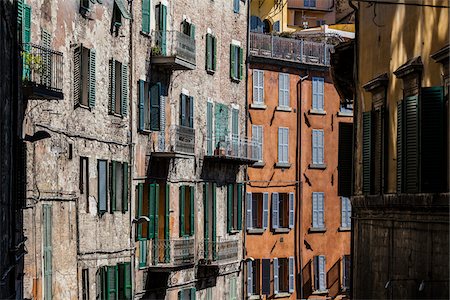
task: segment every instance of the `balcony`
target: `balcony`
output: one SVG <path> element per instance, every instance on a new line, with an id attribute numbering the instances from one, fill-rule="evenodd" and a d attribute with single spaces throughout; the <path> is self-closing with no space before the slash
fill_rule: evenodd
<path id="1" fill-rule="evenodd" d="M 178 125 L 174 125 L 170 127 L 169 144 L 163 143 L 165 148 L 157 149 L 160 151 L 152 152 L 152 156 L 157 157 L 165 158 L 190 157 L 194 156 L 195 150 L 195 129 L 188 127 Z"/>
<path id="2" fill-rule="evenodd" d="M 177 269 L 187 268 L 195 265 L 194 240 L 193 236 L 188 238 L 152 240 L 151 243 L 152 264 L 148 267 L 156 272 L 165 272 Z"/>
<path id="3" fill-rule="evenodd" d="M 231 239 L 219 238 L 215 241 L 205 239 L 199 243 L 199 257 L 200 259 L 199 264 L 204 265 L 209 265 L 214 266 L 225 263 L 238 261 L 239 257 L 240 246 L 240 241 L 236 239 Z"/>
<path id="4" fill-rule="evenodd" d="M 151 64 L 164 68 L 167 68 L 173 70 L 194 70 L 196 67 L 196 47 L 195 40 L 183 33 L 176 31 L 152 31 L 152 39 L 154 42 L 151 55 Z"/>
<path id="5" fill-rule="evenodd" d="M 208 160 L 231 163 L 240 164 L 252 164 L 258 161 L 257 154 L 260 150 L 261 145 L 258 143 L 249 139 L 232 136 L 217 136 L 212 138 L 207 138 L 206 154 L 204 158 Z"/>
<path id="6" fill-rule="evenodd" d="M 292 38 L 287 38 L 266 34 L 251 32 L 250 35 L 250 47 L 249 51 L 250 59 L 255 58 L 261 58 L 264 60 L 268 58 L 281 61 L 312 65 L 324 67 L 330 66 L 330 52 L 333 48 L 332 45 L 321 42 L 315 42 Z"/>
<path id="7" fill-rule="evenodd" d="M 22 74 L 23 90 L 26 97 L 30 99 L 55 100 L 59 100 L 63 99 L 62 85 L 63 83 L 63 53 L 38 45 L 28 43 L 23 45 L 23 51 L 21 52 L 23 69 Z"/>

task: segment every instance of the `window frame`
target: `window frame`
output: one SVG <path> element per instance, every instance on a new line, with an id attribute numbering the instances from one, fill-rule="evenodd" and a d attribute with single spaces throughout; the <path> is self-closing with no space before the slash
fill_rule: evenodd
<path id="1" fill-rule="evenodd" d="M 324 147 L 325 149 L 324 140 L 324 130 L 322 129 L 313 129 L 312 132 L 312 138 L 311 142 L 312 146 L 312 155 L 311 160 L 312 160 L 311 164 L 314 166 L 318 166 L 323 165 L 325 164 L 324 157 Z M 315 139 L 317 139 L 317 143 L 314 143 Z M 319 159 L 320 157 L 321 155 L 321 159 Z"/>
<path id="2" fill-rule="evenodd" d="M 278 87 L 279 97 L 278 106 L 281 108 L 290 108 L 290 91 L 289 87 L 290 83 L 290 74 L 286 73 L 279 73 L 279 84 L 278 82 L 279 89 Z"/>
<path id="3" fill-rule="evenodd" d="M 264 70 L 255 69 L 254 68 L 252 72 L 253 96 L 253 104 L 260 105 L 264 105 Z"/>
<path id="4" fill-rule="evenodd" d="M 325 211 L 324 207 L 325 203 L 325 196 L 324 192 L 313 192 L 312 195 L 312 218 L 311 227 L 312 229 L 321 230 L 325 230 Z M 315 214 L 317 215 L 315 218 Z"/>
<path id="5" fill-rule="evenodd" d="M 324 108 L 325 85 L 325 81 L 323 77 L 312 77 L 312 101 L 311 108 L 312 106 L 312 111 L 319 112 L 323 113 L 325 111 Z"/>
<path id="6" fill-rule="evenodd" d="M 279 127 L 278 130 L 278 163 L 284 164 L 288 164 L 289 162 L 289 128 L 285 127 Z"/>

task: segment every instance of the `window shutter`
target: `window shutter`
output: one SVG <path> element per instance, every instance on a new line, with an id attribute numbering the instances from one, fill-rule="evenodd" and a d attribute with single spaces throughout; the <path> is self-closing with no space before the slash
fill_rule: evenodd
<path id="1" fill-rule="evenodd" d="M 166 54 L 166 40 L 167 20 L 167 8 L 164 4 L 159 4 L 159 13 L 158 28 L 160 32 L 160 41 L 161 53 L 164 57 Z"/>
<path id="2" fill-rule="evenodd" d="M 145 121 L 145 117 L 144 106 L 145 108 L 144 102 L 146 97 L 145 92 L 145 81 L 141 80 L 139 80 L 139 104 L 138 108 L 139 112 L 139 131 L 141 131 L 145 130 L 145 124 L 144 126 Z"/>
<path id="3" fill-rule="evenodd" d="M 318 160 L 320 164 L 323 164 L 324 162 L 324 132 L 323 130 L 319 130 L 319 141 L 318 145 L 319 149 L 318 151 L 319 155 Z"/>
<path id="4" fill-rule="evenodd" d="M 89 95 L 88 99 L 89 103 L 89 107 L 92 108 L 95 106 L 96 96 L 96 54 L 95 49 L 90 49 L 89 58 Z"/>
<path id="5" fill-rule="evenodd" d="M 131 300 L 132 298 L 132 289 L 131 270 L 131 263 L 129 262 L 125 262 L 124 264 L 123 262 L 124 281 L 124 295 L 125 300 Z"/>
<path id="6" fill-rule="evenodd" d="M 325 256 L 319 256 L 319 288 L 321 291 L 326 290 L 326 271 L 325 273 L 326 263 Z"/>
<path id="7" fill-rule="evenodd" d="M 122 68 L 121 72 L 122 78 L 122 88 L 121 101 L 122 109 L 121 107 L 122 116 L 126 116 L 128 112 L 128 67 L 126 64 L 122 64 Z"/>
<path id="8" fill-rule="evenodd" d="M 251 192 L 247 192 L 246 195 L 247 202 L 246 213 L 247 211 L 246 218 L 246 225 L 247 229 L 251 229 L 253 227 L 252 220 L 252 215 L 253 217 L 252 210 L 252 194 Z"/>
<path id="9" fill-rule="evenodd" d="M 279 273 L 278 258 L 274 258 L 273 261 L 273 265 L 274 283 L 274 294 L 278 294 L 279 290 Z"/>
<path id="10" fill-rule="evenodd" d="M 31 41 L 31 16 L 32 10 L 30 5 L 25 4 L 24 6 L 23 4 L 23 24 L 22 28 L 23 32 L 23 37 L 22 42 L 26 44 L 29 44 Z M 25 50 L 28 51 L 30 50 L 30 46 L 25 44 Z"/>
<path id="11" fill-rule="evenodd" d="M 19 29 L 22 23 L 23 16 L 24 4 L 24 0 L 18 0 L 17 3 L 18 11 L 17 22 L 19 26 Z"/>
<path id="12" fill-rule="evenodd" d="M 270 291 L 271 282 L 270 269 L 270 259 L 262 259 L 262 294 L 268 295 L 271 294 Z"/>
<path id="13" fill-rule="evenodd" d="M 107 269 L 107 299 L 118 299 L 118 293 L 117 295 L 118 287 L 118 279 L 117 281 L 118 274 L 118 270 L 117 266 L 108 266 Z"/>
<path id="14" fill-rule="evenodd" d="M 278 160 L 279 162 L 283 162 L 284 157 L 283 156 L 283 148 L 282 144 L 283 140 L 283 130 L 282 128 L 278 128 Z"/>
<path id="15" fill-rule="evenodd" d="M 212 192 L 213 190 L 212 197 L 212 237 L 213 245 L 215 245 L 216 240 L 216 235 L 217 219 L 216 212 L 217 214 L 216 191 L 217 187 L 216 183 L 212 183 Z M 212 250 L 213 250 L 213 257 L 214 261 L 217 257 L 216 248 L 216 246 L 214 246 Z"/>
<path id="16" fill-rule="evenodd" d="M 147 240 L 139 240 L 139 268 L 145 268 L 147 264 Z"/>
<path id="17" fill-rule="evenodd" d="M 272 228 L 274 229 L 279 228 L 279 195 L 277 192 L 273 192 L 272 195 Z"/>
<path id="18" fill-rule="evenodd" d="M 230 300 L 236 300 L 237 298 L 237 297 L 236 276 L 235 277 L 234 275 L 230 277 Z"/>
<path id="19" fill-rule="evenodd" d="M 216 71 L 217 65 L 217 38 L 213 36 L 212 39 L 212 44 L 213 48 L 212 52 L 213 56 L 212 65 L 213 63 L 212 68 L 215 72 Z"/>
<path id="20" fill-rule="evenodd" d="M 247 294 L 249 297 L 254 294 L 253 287 L 253 272 L 252 265 L 253 267 L 253 262 L 249 260 L 248 262 L 247 260 Z"/>
<path id="21" fill-rule="evenodd" d="M 403 105 L 404 103 L 405 102 L 401 101 L 397 103 L 397 157 L 396 164 L 397 162 L 396 170 L 397 168 L 397 193 L 402 193 L 403 191 L 403 151 L 404 143 L 403 138 L 404 140 L 403 133 L 404 129 L 403 122 Z"/>
<path id="22" fill-rule="evenodd" d="M 289 107 L 289 74 L 281 73 L 279 73 L 279 104 L 277 104 L 281 107 Z"/>
<path id="23" fill-rule="evenodd" d="M 142 217 L 143 209 L 143 196 L 144 184 L 140 183 L 139 183 L 137 187 L 138 196 L 137 215 L 136 217 L 139 218 L 141 215 Z M 137 226 L 137 238 L 138 240 L 142 238 L 142 229 L 143 225 L 142 223 L 138 223 Z"/>
<path id="24" fill-rule="evenodd" d="M 183 126 L 187 126 L 187 118 L 186 113 L 187 101 L 187 97 L 185 94 L 181 94 L 180 96 L 181 98 L 180 105 L 181 103 L 180 112 L 180 125 Z"/>
<path id="25" fill-rule="evenodd" d="M 289 193 L 289 228 L 294 228 L 295 217 L 294 214 L 294 205 L 295 197 L 294 193 Z"/>
<path id="26" fill-rule="evenodd" d="M 363 160 L 362 158 L 363 166 L 363 192 L 367 194 L 371 192 L 371 145 L 371 111 L 367 112 L 363 112 L 363 147 L 362 152 Z"/>
<path id="27" fill-rule="evenodd" d="M 347 207 L 347 199 L 349 199 L 345 197 L 341 197 L 341 226 L 344 228 L 348 228 L 349 226 L 348 221 L 347 223 L 348 218 L 347 213 L 348 208 Z"/>
<path id="28" fill-rule="evenodd" d="M 312 95 L 313 97 L 312 102 L 312 108 L 314 109 L 318 109 L 318 78 L 313 77 L 312 82 Z"/>
<path id="29" fill-rule="evenodd" d="M 318 84 L 318 102 L 319 108 L 320 110 L 324 110 L 324 79 L 322 78 L 320 78 Z"/>
<path id="30" fill-rule="evenodd" d="M 419 166 L 419 135 L 418 137 L 419 129 L 419 123 L 418 116 L 419 118 L 418 105 L 418 96 L 406 97 L 405 108 L 405 122 L 406 126 L 405 137 L 405 144 L 406 148 L 405 155 L 405 188 L 407 193 L 415 193 L 419 191 L 419 179 L 418 181 L 419 173 L 418 174 Z"/>
<path id="31" fill-rule="evenodd" d="M 284 82 L 284 77 L 282 73 L 279 73 L 278 91 L 278 97 L 279 95 L 278 104 L 280 106 L 284 106 L 283 92 Z"/>
<path id="32" fill-rule="evenodd" d="M 243 49 L 242 47 L 238 47 L 239 55 L 239 79 L 241 80 L 243 79 L 244 71 L 244 58 Z"/>
<path id="33" fill-rule="evenodd" d="M 190 35 L 191 39 L 195 39 L 195 33 L 196 29 L 195 31 L 196 27 L 194 23 L 193 25 L 191 22 L 190 27 Z"/>
<path id="34" fill-rule="evenodd" d="M 183 237 L 185 234 L 185 222 L 184 224 L 185 217 L 184 213 L 185 209 L 185 186 L 180 186 L 179 191 L 179 219 L 180 233 L 179 231 L 180 237 Z"/>
<path id="35" fill-rule="evenodd" d="M 44 290 L 46 299 L 52 299 L 52 227 L 53 229 L 52 222 L 52 206 L 48 204 L 43 204 L 43 214 L 44 232 L 43 236 L 44 244 L 43 248 L 44 254 Z"/>
<path id="36" fill-rule="evenodd" d="M 113 213 L 116 209 L 116 192 L 117 188 L 116 175 L 116 170 L 117 164 L 115 161 L 111 161 L 113 162 L 110 162 L 110 206 L 110 212 Z"/>
<path id="37" fill-rule="evenodd" d="M 149 186 L 148 199 L 148 211 L 149 209 L 148 215 L 149 219 L 150 219 L 148 227 L 148 239 L 151 239 L 156 238 L 155 233 L 157 232 L 157 228 L 155 228 L 158 222 L 158 215 L 157 206 L 159 198 L 159 185 L 157 184 L 150 184 Z"/>
<path id="38" fill-rule="evenodd" d="M 240 4 L 239 1 L 241 0 L 233 0 L 233 7 L 234 13 L 239 13 L 240 8 Z"/>
<path id="39" fill-rule="evenodd" d="M 107 211 L 107 162 L 99 159 L 98 164 L 98 212 L 101 214 Z"/>
<path id="40" fill-rule="evenodd" d="M 115 94 L 116 90 L 115 83 L 115 71 L 116 73 L 115 66 L 115 60 L 113 59 L 112 58 L 109 62 L 109 88 L 109 111 L 112 115 L 115 111 Z"/>
<path id="41" fill-rule="evenodd" d="M 212 244 L 209 237 L 209 224 L 210 220 L 209 215 L 209 208 L 210 204 L 209 204 L 211 200 L 209 198 L 209 189 L 210 183 L 206 182 L 203 185 L 203 199 L 204 219 L 204 258 L 207 259 L 209 258 L 209 244 Z"/>
<path id="42" fill-rule="evenodd" d="M 213 41 L 211 34 L 207 33 L 206 36 L 206 60 L 205 64 L 206 66 L 206 70 L 212 70 L 212 45 Z"/>
<path id="43" fill-rule="evenodd" d="M 312 163 L 314 164 L 318 164 L 318 131 L 316 130 L 312 130 Z"/>
<path id="44" fill-rule="evenodd" d="M 142 0 L 142 32 L 146 33 L 150 33 L 150 8 L 151 6 L 150 1 L 152 0 Z"/>
<path id="45" fill-rule="evenodd" d="M 242 199 L 243 189 L 243 185 L 242 183 L 238 183 L 237 186 L 237 230 L 242 230 Z"/>
<path id="46" fill-rule="evenodd" d="M 319 256 L 315 256 L 313 257 L 314 273 L 314 290 L 318 291 L 319 289 L 320 291 L 319 282 L 319 262 Z"/>
<path id="47" fill-rule="evenodd" d="M 228 184 L 227 195 L 227 230 L 229 234 L 234 228 L 233 227 L 233 196 L 234 188 L 233 184 Z"/>
<path id="48" fill-rule="evenodd" d="M 233 79 L 237 79 L 235 76 L 236 72 L 237 64 L 235 53 L 236 49 L 236 46 L 232 44 L 230 46 L 230 77 Z"/>
<path id="49" fill-rule="evenodd" d="M 74 86 L 74 106 L 79 105 L 81 101 L 81 90 L 82 84 L 81 86 L 82 74 L 81 70 L 82 60 L 82 44 L 74 49 L 74 76 L 73 80 Z"/>
<path id="50" fill-rule="evenodd" d="M 294 257 L 292 256 L 290 257 L 289 258 L 289 293 L 293 293 L 295 289 L 294 287 L 295 265 Z"/>
<path id="51" fill-rule="evenodd" d="M 284 156 L 284 162 L 286 162 L 286 164 L 289 160 L 289 128 L 284 128 L 284 136 L 283 134 L 284 143 L 283 147 L 284 151 L 283 158 Z"/>
<path id="52" fill-rule="evenodd" d="M 195 300 L 196 298 L 196 288 L 190 288 L 190 300 Z"/>
<path id="53" fill-rule="evenodd" d="M 206 137 L 207 143 L 207 147 L 206 152 L 207 150 L 207 155 L 212 155 L 213 153 L 213 118 L 213 105 L 211 102 L 207 102 L 207 132 Z"/>
<path id="54" fill-rule="evenodd" d="M 318 193 L 318 223 L 320 228 L 324 228 L 325 227 L 324 220 L 324 193 Z"/>
<path id="55" fill-rule="evenodd" d="M 312 195 L 313 201 L 312 205 L 313 209 L 312 224 L 313 228 L 319 228 L 319 224 L 318 219 L 319 219 L 318 202 L 319 200 L 318 193 L 313 192 Z"/>
<path id="56" fill-rule="evenodd" d="M 193 236 L 195 232 L 195 222 L 194 224 L 195 218 L 195 198 L 194 196 L 195 190 L 194 186 L 190 186 L 190 208 L 190 235 Z"/>
<path id="57" fill-rule="evenodd" d="M 170 218 L 169 220 L 170 214 L 170 185 L 171 184 L 167 183 L 165 185 L 165 211 L 164 230 L 164 239 L 169 239 L 169 224 Z M 170 249 L 166 249 L 169 250 L 170 252 Z M 165 256 L 168 257 L 168 255 Z"/>
<path id="58" fill-rule="evenodd" d="M 266 192 L 264 192 L 263 195 L 263 229 L 267 229 L 268 227 L 269 208 L 269 194 Z"/>
<path id="59" fill-rule="evenodd" d="M 195 97 L 191 96 L 189 98 L 189 127 L 192 128 L 193 128 L 194 118 L 193 119 L 194 107 L 194 98 Z"/>
<path id="60" fill-rule="evenodd" d="M 161 82 L 160 84 L 159 82 L 151 86 L 150 93 L 150 114 L 151 130 L 156 131 L 160 130 L 160 110 L 161 88 Z"/>

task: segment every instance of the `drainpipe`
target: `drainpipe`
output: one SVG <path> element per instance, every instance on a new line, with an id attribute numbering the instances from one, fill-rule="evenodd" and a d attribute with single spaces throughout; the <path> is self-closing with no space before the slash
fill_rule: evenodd
<path id="1" fill-rule="evenodd" d="M 309 76 L 308 72 L 304 77 L 300 77 L 300 79 L 297 83 L 297 138 L 296 161 L 297 166 L 296 177 L 296 203 L 297 201 L 296 210 L 300 212 L 296 214 L 296 223 L 298 235 L 296 234 L 294 235 L 295 241 L 295 256 L 300 258 L 300 266 L 298 266 L 298 261 L 296 258 L 295 263 L 297 264 L 296 268 L 300 273 L 300 285 L 297 281 L 297 286 L 300 286 L 300 299 L 303 299 L 303 290 L 302 286 L 303 282 L 302 267 L 303 266 L 302 251 L 301 252 L 302 247 L 300 243 L 302 239 L 302 228 L 301 219 L 303 207 L 301 193 L 302 195 L 302 183 L 301 179 L 299 175 L 302 167 L 301 162 L 301 127 L 302 105 L 302 84 Z"/>

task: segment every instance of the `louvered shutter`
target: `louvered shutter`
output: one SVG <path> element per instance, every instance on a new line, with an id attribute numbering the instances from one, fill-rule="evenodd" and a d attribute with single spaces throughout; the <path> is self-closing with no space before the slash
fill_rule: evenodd
<path id="1" fill-rule="evenodd" d="M 349 209 L 350 203 L 349 198 L 345 197 L 341 197 L 341 226 L 344 228 L 350 228 L 350 224 L 349 222 L 350 218 L 349 213 Z"/>
<path id="2" fill-rule="evenodd" d="M 279 195 L 277 192 L 273 192 L 275 193 L 272 193 L 272 228 L 274 229 L 279 228 Z"/>
<path id="3" fill-rule="evenodd" d="M 131 264 L 130 262 L 126 262 L 124 263 L 123 264 L 124 284 L 124 299 L 127 300 L 131 300 L 132 298 L 132 288 L 131 269 Z"/>
<path id="4" fill-rule="evenodd" d="M 18 0 L 17 3 L 18 14 L 17 17 L 17 22 L 19 26 L 20 29 L 22 24 L 23 16 L 24 4 L 24 0 Z"/>
<path id="5" fill-rule="evenodd" d="M 215 72 L 217 68 L 217 38 L 213 36 L 212 39 L 212 43 L 213 49 L 212 53 L 213 55 L 212 64 L 212 68 Z"/>
<path id="6" fill-rule="evenodd" d="M 294 257 L 292 256 L 290 257 L 289 258 L 289 264 L 288 268 L 289 270 L 289 293 L 293 293 L 295 289 L 294 284 L 295 268 L 295 264 Z"/>
<path id="7" fill-rule="evenodd" d="M 372 127 L 373 149 L 373 194 L 380 194 L 382 189 L 382 181 L 383 175 L 382 173 L 383 169 L 382 165 L 383 151 L 383 127 L 384 109 L 385 108 L 381 107 L 377 109 L 372 111 Z"/>
<path id="8" fill-rule="evenodd" d="M 126 64 L 122 64 L 122 68 L 121 72 L 122 78 L 121 84 L 122 82 L 121 105 L 121 110 L 122 116 L 126 116 L 128 112 L 128 67 Z"/>
<path id="9" fill-rule="evenodd" d="M 314 256 L 313 259 L 313 264 L 314 286 L 314 290 L 316 291 L 320 290 L 319 283 L 319 256 Z"/>
<path id="10" fill-rule="evenodd" d="M 150 220 L 149 222 L 148 229 L 148 239 L 158 238 L 154 235 L 157 235 L 158 229 L 157 230 L 158 218 L 159 190 L 159 184 L 151 184 L 149 185 L 148 200 L 147 198 L 148 204 L 148 210 L 149 208 L 148 216 Z"/>
<path id="11" fill-rule="evenodd" d="M 289 228 L 294 228 L 295 217 L 294 212 L 294 205 L 295 197 L 294 193 L 289 193 Z"/>
<path id="12" fill-rule="evenodd" d="M 157 82 L 159 83 L 154 84 L 150 89 L 150 129 L 154 131 L 156 131 L 160 130 L 160 114 L 161 110 L 160 110 L 161 88 L 161 83 Z"/>
<path id="13" fill-rule="evenodd" d="M 164 243 L 168 243 L 169 237 L 170 208 L 170 184 L 166 182 L 165 187 L 165 209 L 164 230 L 164 239 L 167 241 Z M 170 247 L 165 247 L 164 258 L 164 262 L 167 263 L 170 261 Z"/>
<path id="14" fill-rule="evenodd" d="M 236 73 L 237 64 L 238 62 L 236 60 L 235 51 L 237 50 L 235 45 L 231 44 L 230 47 L 230 77 L 233 79 L 237 79 L 235 75 Z"/>
<path id="15" fill-rule="evenodd" d="M 312 108 L 316 110 L 318 109 L 318 78 L 313 77 L 312 82 L 312 97 L 313 95 L 312 104 Z"/>
<path id="16" fill-rule="evenodd" d="M 246 225 L 247 229 L 251 229 L 253 227 L 252 220 L 253 213 L 252 215 L 252 194 L 251 192 L 247 192 L 246 195 L 247 204 L 246 211 Z"/>
<path id="17" fill-rule="evenodd" d="M 193 25 L 191 22 L 190 27 L 190 33 L 189 35 L 191 39 L 195 39 L 195 33 L 196 29 L 195 31 L 196 27 L 194 23 Z"/>
<path id="18" fill-rule="evenodd" d="M 44 278 L 44 291 L 45 299 L 52 299 L 52 227 L 53 229 L 52 222 L 52 206 L 48 204 L 44 204 L 42 208 L 43 208 L 43 223 L 44 227 L 43 242 Z"/>
<path id="19" fill-rule="evenodd" d="M 147 265 L 147 240 L 139 240 L 139 268 L 145 268 Z"/>
<path id="20" fill-rule="evenodd" d="M 160 32 L 160 41 L 161 55 L 165 56 L 166 54 L 166 47 L 167 41 L 166 43 L 166 38 L 167 32 L 166 34 L 167 26 L 167 8 L 164 4 L 159 4 L 159 11 L 158 28 Z"/>
<path id="21" fill-rule="evenodd" d="M 118 274 L 118 270 L 117 266 L 108 266 L 107 269 L 107 299 L 111 300 L 114 299 L 114 300 L 118 299 L 118 279 L 117 281 Z"/>
<path id="22" fill-rule="evenodd" d="M 30 5 L 25 4 L 24 6 L 23 4 L 23 24 L 22 28 L 23 32 L 23 37 L 22 42 L 25 44 L 24 49 L 26 51 L 30 51 L 32 47 L 28 44 L 31 42 L 31 16 L 32 10 Z"/>
<path id="23" fill-rule="evenodd" d="M 216 232 L 217 224 L 217 212 L 216 193 L 217 185 L 216 183 L 212 183 L 212 239 L 214 247 L 213 248 L 213 259 L 216 260 L 217 258 L 217 253 L 216 240 L 217 236 Z"/>
<path id="24" fill-rule="evenodd" d="M 89 52 L 89 94 L 88 99 L 89 107 L 92 108 L 95 106 L 96 96 L 96 54 L 95 49 L 90 49 Z"/>
<path id="25" fill-rule="evenodd" d="M 363 139 L 362 143 L 363 149 L 362 148 L 363 178 L 363 192 L 367 194 L 371 193 L 371 160 L 372 152 L 371 147 L 372 149 L 371 141 L 372 143 L 371 131 L 372 127 L 371 116 L 371 111 L 367 112 L 363 112 Z"/>
<path id="26" fill-rule="evenodd" d="M 312 208 L 313 208 L 312 223 L 313 228 L 319 228 L 319 219 L 318 202 L 319 200 L 318 193 L 313 192 L 312 195 L 312 201 L 313 199 Z"/>
<path id="27" fill-rule="evenodd" d="M 418 180 L 419 174 L 418 172 L 419 168 L 419 123 L 418 116 L 419 118 L 418 107 L 418 97 L 416 96 L 406 97 L 405 108 L 405 120 L 406 124 L 405 145 L 405 188 L 407 193 L 417 193 L 419 190 L 419 178 Z"/>
<path id="28" fill-rule="evenodd" d="M 239 110 L 232 107 L 231 112 L 231 116 L 232 126 L 231 130 L 232 136 L 232 155 L 236 156 L 240 156 L 239 150 Z"/>
<path id="29" fill-rule="evenodd" d="M 211 199 L 209 199 L 209 189 L 210 183 L 206 182 L 203 185 L 203 198 L 204 220 L 204 259 L 208 259 L 209 257 L 209 245 L 212 244 L 210 240 L 209 234 L 209 230 L 210 218 L 209 213 L 210 203 Z"/>
<path id="30" fill-rule="evenodd" d="M 324 79 L 322 78 L 320 78 L 318 82 L 318 106 L 319 110 L 324 110 Z"/>
<path id="31" fill-rule="evenodd" d="M 138 199 L 137 210 L 137 217 L 138 217 L 142 216 L 143 212 L 143 195 L 144 185 L 141 183 L 140 182 L 137 186 Z M 138 223 L 137 226 L 137 238 L 139 241 L 142 237 L 142 229 L 143 225 L 142 223 Z"/>
<path id="32" fill-rule="evenodd" d="M 190 128 L 193 128 L 194 118 L 193 113 L 194 115 L 194 98 L 195 97 L 191 96 L 189 98 L 189 120 L 188 118 L 189 123 L 188 124 Z"/>
<path id="33" fill-rule="evenodd" d="M 324 193 L 318 193 L 318 223 L 320 228 L 324 228 L 325 227 L 324 220 Z"/>
<path id="34" fill-rule="evenodd" d="M 206 60 L 205 64 L 206 66 L 206 70 L 212 70 L 212 48 L 213 40 L 211 34 L 207 33 L 206 36 Z"/>
<path id="35" fill-rule="evenodd" d="M 229 234 L 234 228 L 233 227 L 233 196 L 234 188 L 233 184 L 228 184 L 227 189 L 227 230 Z"/>
<path id="36" fill-rule="evenodd" d="M 179 231 L 180 237 L 183 237 L 185 234 L 185 186 L 180 186 L 179 189 Z"/>
<path id="37" fill-rule="evenodd" d="M 151 0 L 142 0 L 142 32 L 146 33 L 150 33 L 150 14 Z"/>
<path id="38" fill-rule="evenodd" d="M 190 236 L 193 236 L 195 232 L 195 191 L 194 185 L 189 187 L 190 191 L 190 200 L 189 198 L 190 204 Z"/>
<path id="39" fill-rule="evenodd" d="M 284 129 L 280 128 L 278 130 L 278 160 L 279 162 L 283 162 L 284 161 L 283 154 L 283 144 L 282 146 L 283 140 L 283 130 Z"/>
<path id="40" fill-rule="evenodd" d="M 144 111 L 145 105 L 145 101 L 146 97 L 145 92 L 145 81 L 141 80 L 139 80 L 139 104 L 138 108 L 139 112 L 139 131 L 143 131 L 146 129 L 145 126 L 145 109 Z"/>
<path id="41" fill-rule="evenodd" d="M 115 61 L 116 60 L 112 59 L 109 62 L 109 112 L 112 114 L 116 113 L 115 112 L 115 95 L 116 91 L 115 82 L 115 71 L 116 73 L 115 66 Z"/>
<path id="42" fill-rule="evenodd" d="M 243 79 L 244 71 L 244 58 L 243 49 L 242 47 L 238 47 L 239 55 L 239 80 L 241 80 Z"/>
<path id="43" fill-rule="evenodd" d="M 402 193 L 403 191 L 403 156 L 404 138 L 403 131 L 404 133 L 403 118 L 403 113 L 404 105 L 403 107 L 404 102 L 400 100 L 397 104 L 397 146 L 396 144 L 397 150 L 397 158 L 396 162 L 397 164 L 396 168 L 397 172 L 397 193 Z"/>
<path id="44" fill-rule="evenodd" d="M 242 228 L 242 202 L 243 188 L 243 184 L 241 183 L 237 183 L 236 186 L 237 199 L 236 203 L 237 207 L 237 230 L 241 230 Z"/>
<path id="45" fill-rule="evenodd" d="M 319 164 L 324 164 L 324 132 L 323 130 L 319 130 L 318 133 L 318 149 L 319 147 L 318 154 L 318 160 Z"/>
<path id="46" fill-rule="evenodd" d="M 98 164 L 98 212 L 101 214 L 107 211 L 107 162 L 99 159 Z"/>
<path id="47" fill-rule="evenodd" d="M 187 97 L 185 94 L 181 94 L 180 97 L 181 98 L 180 103 L 180 125 L 183 126 L 187 126 L 187 117 L 186 113 L 187 101 Z"/>
<path id="48" fill-rule="evenodd" d="M 274 294 L 278 294 L 279 290 L 279 271 L 278 258 L 274 258 L 273 261 L 273 265 L 274 283 Z"/>
<path id="49" fill-rule="evenodd" d="M 78 106 L 81 102 L 82 72 L 81 66 L 82 64 L 82 45 L 78 46 L 74 49 L 74 76 L 73 80 L 74 88 L 74 106 Z"/>
<path id="50" fill-rule="evenodd" d="M 110 211 L 111 213 L 116 210 L 116 196 L 117 184 L 116 179 L 117 171 L 116 173 L 117 164 L 115 161 L 111 161 L 113 162 L 110 162 L 110 181 L 109 179 L 110 185 Z"/>
<path id="51" fill-rule="evenodd" d="M 319 256 L 319 290 L 323 291 L 326 290 L 326 263 L 325 256 Z"/>
<path id="52" fill-rule="evenodd" d="M 281 106 L 279 107 L 284 106 L 284 97 L 283 93 L 284 81 L 284 77 L 282 73 L 279 73 L 278 91 L 279 98 L 278 101 L 278 105 Z"/>
<path id="53" fill-rule="evenodd" d="M 206 148 L 207 155 L 212 155 L 213 153 L 213 103 L 209 102 L 207 102 L 207 118 L 206 122 L 207 122 L 206 130 L 207 130 L 206 136 L 207 146 L 207 150 Z"/>
<path id="54" fill-rule="evenodd" d="M 247 294 L 249 297 L 254 294 L 253 287 L 253 262 L 249 260 L 247 262 Z"/>
<path id="55" fill-rule="evenodd" d="M 269 208 L 269 194 L 266 192 L 264 192 L 263 195 L 263 229 L 267 229 L 268 227 Z"/>

